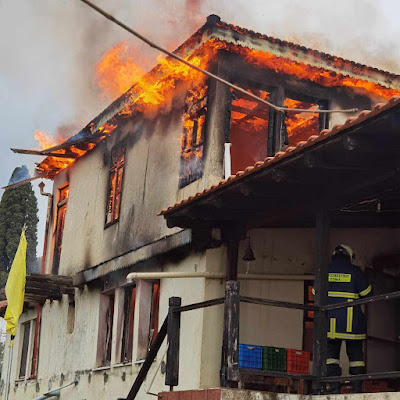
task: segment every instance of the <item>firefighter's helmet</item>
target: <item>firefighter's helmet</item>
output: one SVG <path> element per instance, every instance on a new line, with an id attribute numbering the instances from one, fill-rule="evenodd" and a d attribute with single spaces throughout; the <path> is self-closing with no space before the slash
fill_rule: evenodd
<path id="1" fill-rule="evenodd" d="M 342 256 L 344 257 L 348 257 L 352 262 L 355 257 L 355 255 L 351 247 L 346 245 L 340 244 L 342 245 L 337 246 L 334 251 L 332 255 L 332 257 Z"/>

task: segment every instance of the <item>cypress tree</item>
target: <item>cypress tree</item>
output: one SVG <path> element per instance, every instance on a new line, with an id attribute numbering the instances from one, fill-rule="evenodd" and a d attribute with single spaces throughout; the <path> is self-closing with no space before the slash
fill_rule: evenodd
<path id="1" fill-rule="evenodd" d="M 37 246 L 37 232 L 38 214 L 37 199 L 33 191 L 31 183 L 27 183 L 13 189 L 8 189 L 4 192 L 0 202 L 0 272 L 0 284 L 2 284 L 4 273 L 9 271 L 17 249 L 19 244 L 20 237 L 23 226 L 26 224 L 27 253 L 27 273 L 35 272 L 37 268 L 36 250 Z M 26 166 L 22 166 L 15 169 L 10 180 L 9 184 L 13 183 L 22 175 L 29 175 Z"/>

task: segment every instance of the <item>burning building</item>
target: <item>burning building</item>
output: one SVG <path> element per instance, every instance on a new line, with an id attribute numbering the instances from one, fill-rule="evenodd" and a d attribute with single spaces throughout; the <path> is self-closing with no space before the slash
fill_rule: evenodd
<path id="1" fill-rule="evenodd" d="M 75 381 L 75 386 L 62 389 L 59 398 L 131 398 L 136 392 L 141 400 L 170 389 L 191 390 L 238 386 L 268 390 L 278 385 L 295 392 L 318 390 L 324 357 L 321 317 L 327 299 L 309 297 L 311 287 L 323 285 L 327 251 L 343 240 L 353 245 L 363 264 L 368 265 L 377 290 L 398 292 L 399 270 L 395 261 L 382 264 L 383 256 L 394 259 L 399 250 L 396 201 L 398 161 L 397 156 L 400 103 L 400 77 L 392 74 L 225 23 L 216 16 L 209 16 L 205 25 L 175 51 L 189 62 L 245 89 L 240 91 L 169 58 L 165 58 L 77 134 L 63 143 L 22 152 L 46 156 L 36 169 L 41 176 L 55 180 L 49 210 L 42 272 L 45 277 L 32 277 L 16 342 L 11 373 L 10 399 L 30 398 Z M 397 376 L 390 371 L 399 370 L 398 324 L 394 323 L 398 305 L 395 300 L 385 307 L 386 332 L 379 331 L 379 305 L 369 305 L 368 372 L 388 389 L 399 390 Z M 237 342 L 313 352 L 313 368 L 301 374 L 239 369 Z M 42 278 L 52 283 L 47 288 L 33 284 Z M 271 107 L 249 96 L 246 92 L 279 107 Z M 330 230 L 324 214 L 333 211 Z M 175 399 L 174 394 L 164 393 L 162 398 Z M 388 351 L 383 364 L 379 353 Z M 249 252 L 250 239 L 255 255 Z"/>

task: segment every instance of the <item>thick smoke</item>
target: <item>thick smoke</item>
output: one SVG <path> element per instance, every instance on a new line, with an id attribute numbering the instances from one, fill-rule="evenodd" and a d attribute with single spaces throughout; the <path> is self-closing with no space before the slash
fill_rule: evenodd
<path id="1" fill-rule="evenodd" d="M 109 103 L 100 93 L 95 81 L 95 64 L 106 50 L 122 40 L 128 40 L 134 50 L 132 54 L 146 70 L 156 63 L 158 52 L 143 44 L 78 0 L 61 1 L 45 0 L 39 2 L 6 0 L 1 3 L 2 59 L 0 74 L 13 81 L 13 88 L 21 97 L 24 107 L 30 107 L 35 123 L 28 135 L 38 128 L 55 134 L 58 126 L 72 124 L 69 130 L 63 130 L 63 138 L 72 135 L 76 126 L 83 127 Z M 277 1 L 254 0 L 250 2 L 243 0 L 177 0 L 173 1 L 151 0 L 147 2 L 127 0 L 97 0 L 97 4 L 138 31 L 170 50 L 174 49 L 204 23 L 207 15 L 213 13 L 220 15 L 223 20 L 244 26 L 256 31 L 295 41 L 307 46 L 377 67 L 400 72 L 398 65 L 399 49 L 397 42 L 399 28 L 393 25 L 385 14 L 399 11 L 400 5 L 394 1 L 352 0 L 339 0 L 333 3 L 305 0 L 298 2 L 287 0 Z"/>

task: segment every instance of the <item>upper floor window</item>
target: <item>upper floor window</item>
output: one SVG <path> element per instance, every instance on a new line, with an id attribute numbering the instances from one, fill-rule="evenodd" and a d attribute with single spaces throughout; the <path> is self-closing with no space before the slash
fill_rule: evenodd
<path id="1" fill-rule="evenodd" d="M 241 93 L 232 92 L 233 97 L 231 107 L 231 121 L 229 142 L 231 143 L 231 171 L 233 175 L 239 171 L 253 165 L 258 161 L 264 160 L 267 156 L 272 143 L 271 134 L 273 127 L 273 112 L 269 107 L 264 104 L 260 103 Z M 248 92 L 256 95 L 266 100 L 270 100 L 270 93 L 266 91 L 254 89 L 247 89 Z"/>
<path id="2" fill-rule="evenodd" d="M 181 162 L 179 186 L 181 188 L 200 178 L 203 173 L 204 142 L 206 126 L 207 98 L 207 86 L 199 86 L 188 91 L 185 102 L 185 112 L 183 118 L 183 132 L 181 136 Z"/>
<path id="3" fill-rule="evenodd" d="M 54 252 L 52 270 L 52 274 L 58 274 L 59 268 L 62 245 L 62 240 L 64 228 L 68 197 L 69 195 L 69 188 L 68 184 L 58 189 L 57 204 L 56 224 L 54 242 Z"/>
<path id="4" fill-rule="evenodd" d="M 295 146 L 302 141 L 307 141 L 308 138 L 313 135 L 318 135 L 321 130 L 327 128 L 327 114 L 321 113 L 317 113 L 303 112 L 297 113 L 289 112 L 291 113 L 286 113 L 282 121 L 283 139 L 284 145 Z M 283 102 L 284 107 L 300 109 L 308 109 L 315 110 L 328 109 L 328 103 L 326 100 L 322 100 L 306 96 L 297 95 L 288 95 Z"/>
<path id="5" fill-rule="evenodd" d="M 118 221 L 120 213 L 120 209 L 122 190 L 122 183 L 124 166 L 125 152 L 125 146 L 118 146 L 112 150 L 111 157 L 111 165 L 109 183 L 108 198 L 107 202 L 106 225 L 108 225 Z"/>

